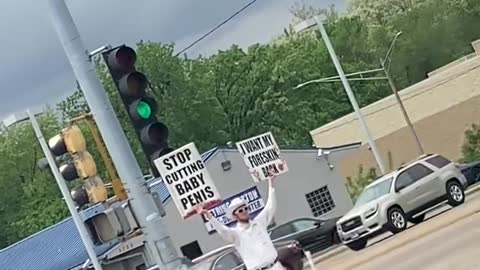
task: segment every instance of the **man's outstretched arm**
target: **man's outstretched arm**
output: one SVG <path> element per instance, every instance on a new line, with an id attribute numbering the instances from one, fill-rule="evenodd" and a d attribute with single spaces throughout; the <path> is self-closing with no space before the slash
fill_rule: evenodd
<path id="1" fill-rule="evenodd" d="M 196 210 L 199 214 L 204 215 L 207 220 L 211 223 L 213 227 L 226 242 L 230 243 L 234 243 L 236 239 L 236 236 L 234 231 L 220 222 L 207 210 L 202 207 Z"/>
<path id="2" fill-rule="evenodd" d="M 272 176 L 268 179 L 269 190 L 268 195 L 268 199 L 263 210 L 261 211 L 255 219 L 261 223 L 266 227 L 272 222 L 276 209 L 277 202 L 276 199 L 274 184 L 273 183 L 275 178 L 276 177 Z"/>

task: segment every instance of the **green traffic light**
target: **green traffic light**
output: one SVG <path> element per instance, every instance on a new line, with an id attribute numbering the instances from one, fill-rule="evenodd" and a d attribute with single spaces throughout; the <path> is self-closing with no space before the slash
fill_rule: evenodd
<path id="1" fill-rule="evenodd" d="M 152 113 L 152 109 L 150 105 L 146 102 L 144 101 L 140 101 L 139 103 L 138 101 L 137 107 L 136 109 L 139 116 L 144 119 L 148 119 L 150 118 Z"/>

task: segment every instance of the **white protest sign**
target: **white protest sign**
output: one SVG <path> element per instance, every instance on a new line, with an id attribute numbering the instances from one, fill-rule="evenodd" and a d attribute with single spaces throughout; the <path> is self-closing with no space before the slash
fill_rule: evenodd
<path id="1" fill-rule="evenodd" d="M 206 209 L 217 205 L 221 203 L 220 196 L 194 143 L 190 143 L 174 151 L 155 160 L 154 163 L 168 189 L 179 212 L 184 219 L 196 214 L 195 206 L 202 203 Z"/>
<path id="2" fill-rule="evenodd" d="M 250 171 L 255 182 L 262 181 L 268 179 L 269 171 L 276 175 L 282 174 L 288 171 L 287 165 L 281 157 L 279 148 L 271 132 L 268 132 L 242 141 L 236 143 L 238 149 L 242 155 L 246 164 Z"/>

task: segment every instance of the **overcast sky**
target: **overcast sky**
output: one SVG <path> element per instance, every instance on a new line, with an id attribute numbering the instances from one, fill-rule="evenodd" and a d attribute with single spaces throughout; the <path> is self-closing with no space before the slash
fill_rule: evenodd
<path id="1" fill-rule="evenodd" d="M 2 119 L 9 114 L 33 106 L 42 106 L 47 103 L 53 105 L 74 90 L 75 82 L 71 69 L 49 17 L 48 0 L 1 0 L 0 5 L 0 32 L 2 36 L 0 40 L 0 86 L 0 118 Z M 176 44 L 176 51 L 179 51 L 252 0 L 74 0 L 66 0 L 85 44 L 90 51 L 105 44 L 118 45 L 124 43 L 132 46 L 141 39 Z M 210 54 L 235 44 L 245 47 L 256 42 L 265 43 L 282 33 L 283 28 L 292 20 L 288 9 L 298 0 L 258 0 L 257 2 L 207 38 L 188 51 L 188 55 Z M 333 3 L 338 9 L 343 9 L 345 0 L 303 0 L 303 2 L 319 7 L 326 7 Z"/>

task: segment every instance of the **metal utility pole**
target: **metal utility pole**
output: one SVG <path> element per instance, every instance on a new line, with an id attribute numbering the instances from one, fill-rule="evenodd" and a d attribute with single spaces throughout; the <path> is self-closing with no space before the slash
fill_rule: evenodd
<path id="1" fill-rule="evenodd" d="M 423 147 L 415 130 L 411 122 L 407 112 L 397 90 L 393 80 L 384 65 L 383 61 L 381 64 L 387 78 L 390 86 L 398 104 L 402 112 L 404 118 L 414 138 L 417 145 L 417 149 L 420 156 L 421 155 L 425 154 Z"/>
<path id="2" fill-rule="evenodd" d="M 63 196 L 82 241 L 95 270 L 102 270 L 102 267 L 100 263 L 94 250 L 94 245 L 87 230 L 84 223 L 76 209 L 73 199 L 72 199 L 68 188 L 62 175 L 59 170 L 55 161 L 55 159 L 50 151 L 46 141 L 41 130 L 40 126 L 35 117 L 34 114 L 27 110 L 27 113 L 33 127 L 34 131 L 43 151 L 46 158 L 50 166 L 51 170 Z"/>
<path id="3" fill-rule="evenodd" d="M 394 83 L 393 79 L 390 74 L 389 69 L 386 65 L 388 59 L 390 59 L 390 55 L 394 47 L 395 43 L 397 39 L 403 32 L 398 32 L 395 36 L 385 56 L 384 60 L 380 60 L 381 68 L 374 69 L 370 70 L 351 73 L 345 75 L 349 81 L 365 81 L 384 80 L 388 80 L 390 86 L 398 104 L 402 112 L 404 118 L 416 142 L 419 155 L 423 155 L 425 153 L 424 149 L 416 132 L 412 124 Z M 313 83 L 326 83 L 337 82 L 341 81 L 339 76 L 332 76 L 329 77 L 318 79 L 308 81 L 297 85 L 294 89 L 298 89 Z M 364 75 L 367 75 L 382 72 L 386 75 L 384 76 L 369 76 L 365 77 Z"/>
<path id="4" fill-rule="evenodd" d="M 354 110 L 360 122 L 362 128 L 366 136 L 367 136 L 368 142 L 374 155 L 376 161 L 381 171 L 382 175 L 386 173 L 386 168 L 372 135 L 371 134 L 363 115 L 361 111 L 354 95 L 352 91 L 347 78 L 340 63 L 332 45 L 328 35 L 323 24 L 323 22 L 319 16 L 317 16 L 312 19 L 306 21 L 300 24 L 296 28 L 297 32 L 304 30 L 312 26 L 317 25 L 320 31 L 323 40 L 326 46 L 332 60 L 349 99 Z"/>
<path id="5" fill-rule="evenodd" d="M 401 99 L 398 92 L 392 77 L 390 75 L 389 69 L 385 65 L 390 56 L 390 54 L 393 49 L 397 39 L 403 32 L 398 32 L 395 36 L 388 51 L 387 52 L 385 57 L 383 61 L 381 59 L 381 66 L 384 72 L 387 79 L 398 104 L 402 112 L 404 118 L 414 138 L 417 145 L 417 148 L 419 155 L 425 154 L 424 150 L 417 134 L 411 122 L 407 112 Z"/>
<path id="6" fill-rule="evenodd" d="M 124 183 L 134 213 L 143 231 L 146 243 L 145 244 L 147 263 L 149 267 L 156 264 L 163 269 L 172 269 L 181 264 L 177 253 L 165 226 L 162 221 L 155 203 L 151 194 L 148 190 L 141 170 L 105 92 L 104 88 L 96 73 L 94 64 L 89 57 L 89 53 L 83 43 L 76 26 L 64 0 L 49 0 L 50 8 L 53 23 L 73 70 L 94 118 L 120 177 Z"/>

